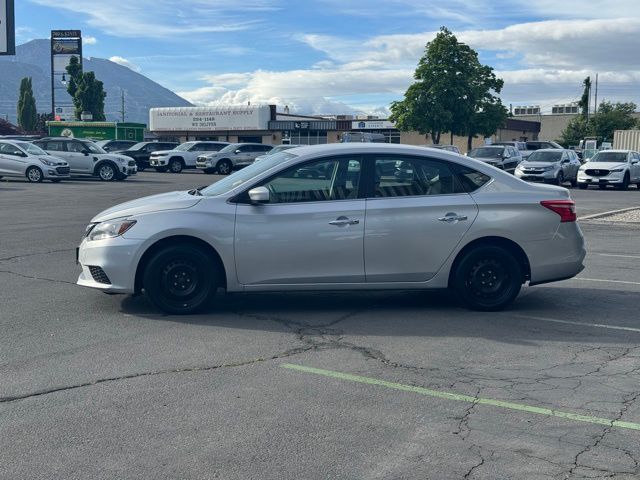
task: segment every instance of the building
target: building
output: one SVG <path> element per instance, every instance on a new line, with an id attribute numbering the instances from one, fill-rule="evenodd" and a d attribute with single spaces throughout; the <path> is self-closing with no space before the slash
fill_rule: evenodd
<path id="1" fill-rule="evenodd" d="M 95 140 L 117 139 L 124 140 L 143 141 L 146 125 L 137 123 L 100 122 L 64 121 L 48 121 L 47 125 L 50 136 L 62 136 L 80 138 L 87 138 Z"/>
<path id="2" fill-rule="evenodd" d="M 254 142 L 270 144 L 288 143 L 310 145 L 340 142 L 341 135 L 346 132 L 366 132 L 383 134 L 388 143 L 398 143 L 414 145 L 426 145 L 434 143 L 428 137 L 417 132 L 400 132 L 391 121 L 368 116 L 339 115 L 323 116 L 309 116 L 277 112 L 275 105 L 244 105 L 240 106 L 151 108 L 149 116 L 149 132 L 157 137 L 177 139 L 181 141 L 196 140 L 213 140 L 233 142 Z M 499 130 L 491 139 L 476 138 L 472 141 L 474 147 L 488 142 L 500 140 L 537 140 L 540 129 L 540 122 L 515 119 L 508 119 L 504 128 Z M 444 134 L 441 138 L 441 144 L 451 142 L 464 152 L 467 150 L 467 138 Z"/>

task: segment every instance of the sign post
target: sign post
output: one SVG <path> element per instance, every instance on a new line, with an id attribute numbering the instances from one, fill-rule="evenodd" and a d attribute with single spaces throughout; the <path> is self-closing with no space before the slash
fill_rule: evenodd
<path id="1" fill-rule="evenodd" d="M 15 55 L 15 25 L 14 4 L 14 0 L 0 0 L 0 55 Z"/>

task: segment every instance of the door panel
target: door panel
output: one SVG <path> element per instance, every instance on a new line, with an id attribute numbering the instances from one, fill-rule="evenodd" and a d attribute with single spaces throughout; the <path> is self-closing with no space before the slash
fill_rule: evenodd
<path id="1" fill-rule="evenodd" d="M 376 173 L 374 198 L 367 198 L 366 205 L 365 238 L 365 273 L 367 282 L 424 282 L 432 278 L 440 269 L 475 220 L 479 209 L 469 194 L 461 193 L 462 189 L 446 162 L 423 158 L 419 159 L 408 157 L 396 162 L 397 170 L 392 176 L 386 170 L 385 165 L 393 162 L 394 158 L 378 157 L 374 168 Z"/>

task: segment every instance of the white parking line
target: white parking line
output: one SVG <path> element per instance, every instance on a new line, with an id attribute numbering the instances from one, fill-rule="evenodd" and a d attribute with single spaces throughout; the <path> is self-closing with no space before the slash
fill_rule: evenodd
<path id="1" fill-rule="evenodd" d="M 630 258 L 636 259 L 640 259 L 640 256 L 634 255 L 611 254 L 600 253 L 598 253 L 596 254 L 600 256 L 611 257 Z"/>
<path id="2" fill-rule="evenodd" d="M 631 332 L 640 333 L 640 328 L 627 327 L 614 325 L 600 324 L 593 324 L 584 322 L 580 322 L 564 320 L 533 316 L 516 314 L 513 316 L 520 318 L 541 321 L 562 324 L 591 327 L 594 328 L 602 328 L 614 330 L 630 331 Z"/>
<path id="3" fill-rule="evenodd" d="M 621 284 L 636 285 L 640 285 L 640 282 L 626 281 L 616 280 L 600 279 L 584 278 L 580 277 L 576 277 L 570 280 L 583 281 L 592 282 L 613 283 Z"/>

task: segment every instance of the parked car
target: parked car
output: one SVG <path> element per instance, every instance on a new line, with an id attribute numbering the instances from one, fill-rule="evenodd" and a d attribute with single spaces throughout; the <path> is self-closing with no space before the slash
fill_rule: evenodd
<path id="1" fill-rule="evenodd" d="M 193 141 L 191 142 L 186 142 L 180 145 L 171 150 L 161 150 L 151 153 L 150 160 L 150 166 L 161 172 L 167 171 L 174 173 L 179 173 L 186 168 L 196 168 L 196 160 L 198 156 L 212 152 L 217 152 L 229 145 L 229 142 L 207 141 Z"/>
<path id="2" fill-rule="evenodd" d="M 257 157 L 255 159 L 256 162 L 266 158 L 271 155 L 277 153 L 294 148 L 300 147 L 302 145 L 292 144 L 282 144 L 274 147 L 270 150 L 264 154 Z"/>
<path id="3" fill-rule="evenodd" d="M 15 140 L 0 140 L 0 178 L 6 177 L 20 177 L 25 178 L 30 182 L 41 182 L 46 179 L 54 182 L 58 182 L 65 178 L 69 178 L 70 169 L 68 163 L 62 159 L 48 154 L 43 150 L 37 146 L 25 141 Z"/>
<path id="4" fill-rule="evenodd" d="M 161 150 L 170 150 L 178 146 L 179 142 L 139 142 L 132 146 L 128 149 L 121 152 L 121 154 L 128 156 L 135 160 L 138 170 L 143 171 L 149 167 L 150 153 Z"/>
<path id="5" fill-rule="evenodd" d="M 50 137 L 32 142 L 52 155 L 59 157 L 68 162 L 72 175 L 86 175 L 98 177 L 101 181 L 124 180 L 129 176 L 137 173 L 135 162 L 128 157 L 120 154 L 108 153 L 91 141 L 65 137 Z"/>
<path id="6" fill-rule="evenodd" d="M 234 143 L 228 145 L 219 152 L 198 156 L 196 162 L 196 167 L 208 174 L 216 172 L 222 175 L 228 175 L 235 169 L 244 167 L 253 163 L 256 158 L 271 150 L 274 146 L 256 143 Z"/>
<path id="7" fill-rule="evenodd" d="M 449 151 L 455 153 L 460 154 L 460 152 L 457 146 L 452 145 L 440 144 L 430 144 L 432 145 L 427 145 L 428 148 L 434 148 Z"/>
<path id="8" fill-rule="evenodd" d="M 512 146 L 516 148 L 519 152 L 522 157 L 525 158 L 532 152 L 527 150 L 527 146 L 526 142 L 522 141 L 498 141 L 491 144 L 493 145 Z"/>
<path id="9" fill-rule="evenodd" d="M 129 140 L 101 140 L 94 143 L 103 148 L 106 152 L 113 153 L 118 153 L 128 149 L 134 145 L 139 142 Z"/>
<path id="10" fill-rule="evenodd" d="M 362 143 L 386 143 L 386 137 L 382 134 L 378 133 L 362 132 L 343 132 L 340 137 L 340 142 L 345 143 L 359 142 Z"/>
<path id="11" fill-rule="evenodd" d="M 514 173 L 516 166 L 522 161 L 522 157 L 517 149 L 513 146 L 491 145 L 485 145 L 471 150 L 467 155 L 472 158 L 474 158 L 511 173 Z"/>
<path id="12" fill-rule="evenodd" d="M 578 186 L 582 189 L 587 189 L 589 185 L 598 185 L 599 189 L 604 189 L 610 185 L 626 190 L 630 184 L 635 184 L 640 191 L 640 153 L 628 150 L 607 150 L 598 152 L 580 167 L 578 174 Z"/>
<path id="13" fill-rule="evenodd" d="M 515 171 L 515 175 L 523 180 L 553 183 L 560 186 L 566 182 L 570 182 L 573 187 L 577 187 L 577 176 L 581 163 L 576 153 L 572 150 L 558 149 L 542 149 L 533 152 L 519 164 Z"/>
<path id="14" fill-rule="evenodd" d="M 564 147 L 556 142 L 552 141 L 526 141 L 526 149 L 530 151 L 534 151 L 542 149 L 564 149 Z"/>
<path id="15" fill-rule="evenodd" d="M 220 286 L 230 292 L 386 289 L 452 289 L 471 309 L 498 310 L 513 302 L 525 282 L 534 285 L 573 277 L 583 269 L 584 239 L 576 221 L 575 206 L 566 188 L 527 183 L 475 159 L 413 146 L 357 143 L 309 146 L 277 153 L 205 188 L 161 194 L 132 201 L 108 209 L 91 219 L 77 254 L 82 270 L 77 284 L 110 293 L 145 293 L 160 309 L 173 314 L 188 314 L 206 307 Z M 378 164 L 409 164 L 414 174 L 407 178 L 379 175 Z M 324 172 L 316 179 L 297 174 L 302 170 Z"/>

